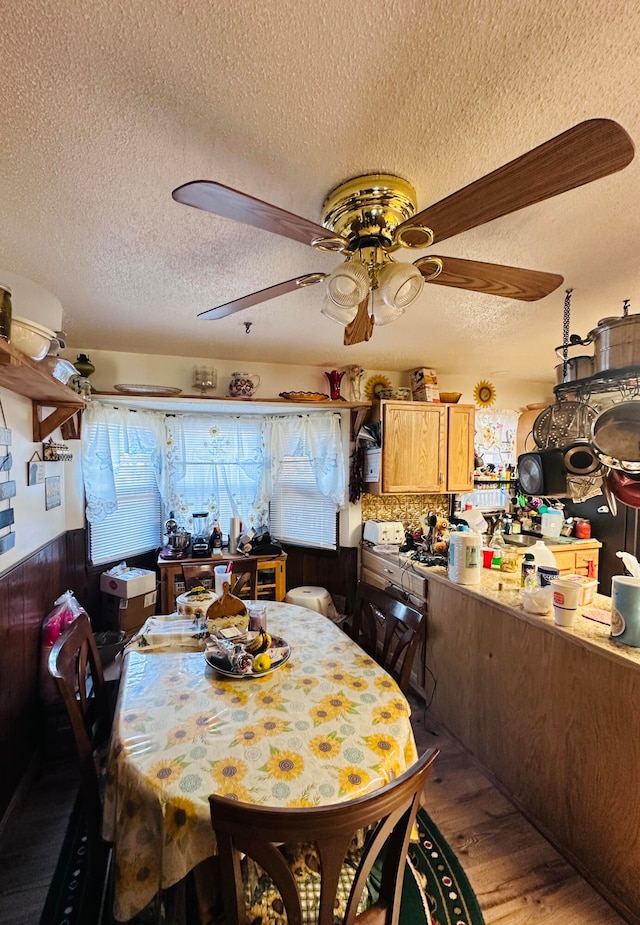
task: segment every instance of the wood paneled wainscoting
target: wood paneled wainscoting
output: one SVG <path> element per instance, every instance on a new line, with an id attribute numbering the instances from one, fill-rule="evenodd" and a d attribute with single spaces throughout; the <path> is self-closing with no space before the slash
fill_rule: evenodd
<path id="1" fill-rule="evenodd" d="M 88 577 L 85 565 L 85 531 L 81 529 L 63 534 L 43 546 L 0 576 L 0 821 L 4 815 L 20 780 L 42 740 L 44 732 L 43 711 L 39 693 L 39 675 L 42 621 L 54 606 L 54 602 L 65 590 L 72 589 L 83 604 L 88 595 Z"/>
<path id="2" fill-rule="evenodd" d="M 324 587 L 333 597 L 340 596 L 345 598 L 345 613 L 352 613 L 355 600 L 358 572 L 358 549 L 354 547 L 342 547 L 336 552 L 285 545 L 284 550 L 287 554 L 287 590 L 304 585 Z"/>

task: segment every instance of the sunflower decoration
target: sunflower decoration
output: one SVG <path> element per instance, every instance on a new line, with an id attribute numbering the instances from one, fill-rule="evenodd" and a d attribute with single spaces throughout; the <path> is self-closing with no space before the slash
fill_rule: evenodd
<path id="1" fill-rule="evenodd" d="M 385 375 L 372 375 L 367 381 L 365 385 L 365 396 L 368 401 L 372 401 L 377 398 L 379 398 L 379 394 L 382 389 L 390 388 L 391 386 L 390 380 Z"/>
<path id="2" fill-rule="evenodd" d="M 474 399 L 477 406 L 484 407 L 488 407 L 492 405 L 496 398 L 496 391 L 494 387 L 489 381 L 481 380 L 476 386 L 474 390 Z"/>

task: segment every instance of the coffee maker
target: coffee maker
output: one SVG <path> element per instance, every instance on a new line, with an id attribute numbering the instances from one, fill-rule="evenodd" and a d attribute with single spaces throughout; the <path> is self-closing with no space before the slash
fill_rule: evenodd
<path id="1" fill-rule="evenodd" d="M 193 529 L 191 547 L 191 556 L 196 558 L 203 557 L 209 557 L 210 553 L 210 535 L 208 531 L 208 512 L 192 513 Z"/>

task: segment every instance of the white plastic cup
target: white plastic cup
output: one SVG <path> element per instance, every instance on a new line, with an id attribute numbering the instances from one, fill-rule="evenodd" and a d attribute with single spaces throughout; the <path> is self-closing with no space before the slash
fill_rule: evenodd
<path id="1" fill-rule="evenodd" d="M 551 580 L 550 584 L 553 594 L 554 620 L 555 624 L 564 627 L 572 627 L 578 606 L 581 604 L 582 594 L 582 588 L 574 582 L 561 578 Z"/>
<path id="2" fill-rule="evenodd" d="M 227 565 L 214 566 L 215 586 L 215 592 L 220 598 L 224 592 L 224 582 L 231 584 L 231 574 L 227 572 Z"/>

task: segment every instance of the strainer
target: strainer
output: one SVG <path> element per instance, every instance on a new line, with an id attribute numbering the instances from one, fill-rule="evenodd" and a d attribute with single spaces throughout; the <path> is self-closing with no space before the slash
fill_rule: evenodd
<path id="1" fill-rule="evenodd" d="M 538 448 L 562 447 L 573 441 L 590 437 L 592 424 L 598 413 L 595 408 L 583 402 L 575 401 L 563 401 L 546 407 L 538 416 L 534 422 L 532 431 L 533 438 Z"/>

